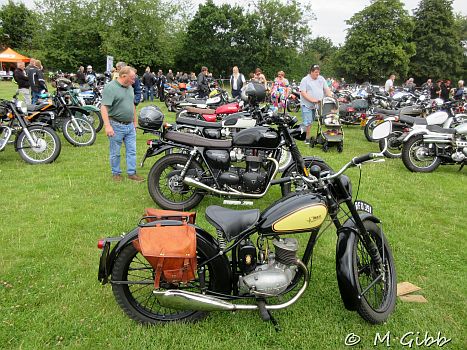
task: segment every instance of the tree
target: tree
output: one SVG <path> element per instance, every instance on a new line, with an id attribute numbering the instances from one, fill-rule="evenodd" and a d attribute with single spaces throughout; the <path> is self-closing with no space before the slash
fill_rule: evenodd
<path id="1" fill-rule="evenodd" d="M 410 58 L 415 54 L 415 45 L 409 41 L 413 30 L 413 23 L 400 0 L 375 0 L 366 8 L 352 16 L 346 23 L 351 26 L 346 36 L 346 40 L 343 46 L 339 51 L 337 58 L 340 66 L 339 73 L 351 79 L 359 82 L 366 81 L 383 81 L 389 74 L 394 73 L 403 77 L 407 76 Z"/>
<path id="2" fill-rule="evenodd" d="M 338 48 L 334 46 L 332 42 L 329 38 L 318 36 L 318 37 L 311 39 L 306 40 L 304 43 L 303 49 L 299 56 L 301 64 L 299 63 L 301 67 L 302 71 L 308 72 L 309 69 L 312 64 L 316 64 L 320 65 L 321 69 L 321 74 L 326 77 L 335 76 L 334 63 L 335 58 Z"/>
<path id="3" fill-rule="evenodd" d="M 1 29 L 0 34 L 2 43 L 5 46 L 9 46 L 15 49 L 28 51 L 34 48 L 34 41 L 33 39 L 38 28 L 37 16 L 35 12 L 29 9 L 22 3 L 16 4 L 11 0 L 10 0 L 0 8 L 0 13 Z"/>
<path id="4" fill-rule="evenodd" d="M 424 81 L 428 78 L 452 78 L 460 75 L 462 67 L 463 57 L 463 52 L 460 35 L 455 23 L 452 7 L 452 1 L 448 0 L 421 0 L 418 8 L 414 11 L 415 23 L 415 27 L 413 35 L 413 39 L 416 46 L 417 54 L 411 59 L 410 70 L 412 75 L 420 81 Z"/>

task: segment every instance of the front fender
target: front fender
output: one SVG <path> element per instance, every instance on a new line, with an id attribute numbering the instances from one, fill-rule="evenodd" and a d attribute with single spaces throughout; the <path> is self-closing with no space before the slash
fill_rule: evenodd
<path id="1" fill-rule="evenodd" d="M 73 112 L 78 112 L 82 114 L 89 115 L 89 111 L 87 110 L 83 107 L 72 106 L 68 106 L 68 109 Z"/>
<path id="2" fill-rule="evenodd" d="M 338 236 L 336 247 L 336 272 L 340 294 L 345 307 L 347 310 L 355 311 L 359 303 L 357 282 L 353 267 L 353 249 L 358 232 L 355 224 L 350 217 L 337 232 Z M 359 213 L 362 222 L 368 220 L 377 223 L 381 221 L 371 214 L 365 213 Z"/>

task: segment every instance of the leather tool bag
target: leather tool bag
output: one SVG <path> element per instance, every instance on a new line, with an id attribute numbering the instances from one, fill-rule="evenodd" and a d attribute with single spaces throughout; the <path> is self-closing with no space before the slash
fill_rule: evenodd
<path id="1" fill-rule="evenodd" d="M 135 248 L 142 253 L 145 258 L 155 270 L 154 288 L 159 288 L 161 279 L 169 283 L 186 283 L 194 279 L 197 268 L 196 243 L 196 235 L 195 228 L 187 223 L 191 220 L 194 222 L 195 213 L 187 213 L 171 211 L 157 210 L 157 213 L 146 210 L 146 214 L 158 214 L 156 215 L 149 215 L 143 218 L 150 223 L 140 225 L 138 239 L 133 241 Z M 175 217 L 180 218 L 179 223 L 164 225 L 164 220 L 174 220 Z"/>

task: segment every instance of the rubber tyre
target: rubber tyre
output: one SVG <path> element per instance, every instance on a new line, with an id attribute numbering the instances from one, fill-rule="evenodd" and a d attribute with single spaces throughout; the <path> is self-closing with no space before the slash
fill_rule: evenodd
<path id="1" fill-rule="evenodd" d="M 283 197 L 287 195 L 292 192 L 301 191 L 308 187 L 301 181 L 296 182 L 298 183 L 281 183 L 281 193 Z M 305 165 L 307 169 L 310 169 L 312 166 L 317 165 L 323 170 L 321 171 L 327 171 L 334 172 L 332 168 L 323 161 L 315 160 L 305 160 Z M 299 173 L 296 164 L 291 166 L 283 173 L 282 178 L 291 176 L 293 172 Z"/>
<path id="2" fill-rule="evenodd" d="M 342 153 L 343 151 L 343 146 L 344 148 L 343 142 L 341 142 L 337 145 L 337 149 L 338 153 Z"/>
<path id="3" fill-rule="evenodd" d="M 287 103 L 287 111 L 290 112 L 295 112 L 295 113 L 300 111 L 300 103 L 298 101 L 288 100 Z"/>
<path id="4" fill-rule="evenodd" d="M 58 157 L 61 151 L 61 143 L 60 139 L 56 133 L 53 129 L 49 127 L 39 126 L 32 126 L 28 128 L 29 133 L 33 136 L 40 136 L 47 137 L 51 142 L 50 155 L 43 158 L 34 158 L 34 151 L 30 153 L 27 151 L 32 149 L 30 148 L 23 148 L 27 142 L 28 145 L 29 142 L 24 131 L 19 134 L 16 141 L 17 151 L 21 157 L 24 161 L 30 164 L 42 164 L 51 163 L 55 161 Z M 44 152 L 37 152 L 38 155 Z M 49 149 L 48 142 L 47 144 L 47 149 Z M 40 138 L 43 140 L 45 138 Z"/>
<path id="5" fill-rule="evenodd" d="M 415 164 L 413 159 L 415 150 L 423 144 L 423 135 L 415 135 L 403 144 L 402 153 L 402 160 L 407 169 L 413 172 L 423 172 L 425 173 L 434 171 L 440 164 L 441 162 L 440 158 L 435 156 L 432 162 L 426 166 L 422 167 Z"/>
<path id="6" fill-rule="evenodd" d="M 282 172 L 286 170 L 287 168 L 291 163 L 293 161 L 291 152 L 287 149 L 289 148 L 285 146 L 282 146 L 281 149 L 281 156 L 279 162 L 279 167 L 278 172 Z"/>
<path id="7" fill-rule="evenodd" d="M 135 291 L 139 294 L 133 293 L 131 285 L 119 284 L 112 284 L 112 290 L 117 303 L 130 318 L 142 324 L 153 324 L 173 322 L 194 322 L 203 319 L 207 314 L 207 312 L 199 311 L 191 311 L 177 310 L 161 307 L 157 303 L 152 293 L 154 289 L 153 283 L 141 287 L 141 285 L 135 285 Z M 128 273 L 131 267 L 132 262 L 137 263 L 140 268 L 137 278 L 143 280 L 153 279 L 154 271 L 147 261 L 134 247 L 131 243 L 125 246 L 116 258 L 112 271 L 112 281 L 128 281 Z M 207 276 L 210 281 L 206 281 L 209 290 L 226 293 L 230 293 L 221 282 L 222 276 L 225 276 L 227 267 L 222 265 L 221 259 L 217 258 L 207 265 Z M 197 242 L 197 247 L 198 261 L 203 260 L 216 254 L 217 250 L 210 244 L 198 237 Z M 157 307 L 165 313 L 159 313 L 152 308 Z M 170 285 L 170 289 L 174 289 L 178 286 Z M 145 300 L 145 303 L 140 303 L 139 300 Z M 164 282 L 161 279 L 161 288 Z M 147 308 L 151 303 L 151 309 Z"/>
<path id="8" fill-rule="evenodd" d="M 379 140 L 379 148 L 381 152 L 383 152 L 383 153 L 385 157 L 390 158 L 401 158 L 402 150 L 402 141 L 398 147 L 390 146 L 393 145 L 396 139 L 402 135 L 402 132 L 398 131 L 399 132 L 394 132 L 390 134 L 387 138 Z M 387 142 L 388 143 L 388 147 L 386 151 L 383 151 L 385 147 Z"/>
<path id="9" fill-rule="evenodd" d="M 384 257 L 383 264 L 385 273 L 384 274 L 385 281 L 378 282 L 365 294 L 360 298 L 360 302 L 357 307 L 357 311 L 360 316 L 367 321 L 373 324 L 380 324 L 386 321 L 395 308 L 397 289 L 397 280 L 394 259 L 388 243 L 380 229 L 375 222 L 365 220 L 364 225 L 373 241 L 375 242 L 382 258 L 384 250 Z M 353 273 L 356 281 L 358 294 L 361 294 L 365 289 L 374 279 L 377 273 L 371 263 L 369 254 L 366 250 L 358 236 L 356 236 L 353 244 L 352 255 L 353 265 L 352 263 Z M 368 278 L 368 283 L 364 283 L 366 278 Z"/>
<path id="10" fill-rule="evenodd" d="M 62 131 L 65 138 L 69 143 L 73 145 L 78 147 L 87 146 L 94 144 L 96 137 L 96 131 L 89 121 L 85 119 L 81 118 L 74 118 L 79 125 L 83 131 L 83 134 L 88 136 L 85 139 L 81 140 L 79 135 L 74 133 L 73 127 L 74 127 L 71 117 L 69 117 L 63 120 Z M 70 126 L 71 130 L 67 130 Z"/>
<path id="11" fill-rule="evenodd" d="M 104 124 L 101 113 L 100 111 L 88 110 L 86 111 L 90 114 L 88 115 L 82 115 L 81 117 L 91 123 L 91 124 L 94 128 L 97 134 L 98 133 L 102 130 Z"/>
<path id="12" fill-rule="evenodd" d="M 169 210 L 189 210 L 195 207 L 200 203 L 204 196 L 204 195 L 194 190 L 193 194 L 185 200 L 179 201 L 172 201 L 164 196 L 159 185 L 161 180 L 160 178 L 164 171 L 168 168 L 179 164 L 184 166 L 187 163 L 189 156 L 178 153 L 174 153 L 166 155 L 158 160 L 152 167 L 148 175 L 148 190 L 151 197 L 161 208 Z M 194 169 L 202 169 L 200 165 L 194 160 L 189 170 Z"/>

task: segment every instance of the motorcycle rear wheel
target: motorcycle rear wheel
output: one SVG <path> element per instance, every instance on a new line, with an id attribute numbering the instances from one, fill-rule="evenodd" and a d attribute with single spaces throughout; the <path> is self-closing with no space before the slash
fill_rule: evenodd
<path id="1" fill-rule="evenodd" d="M 154 270 L 141 253 L 134 248 L 133 244 L 129 243 L 126 247 L 124 247 L 117 257 L 112 272 L 112 281 L 131 282 L 127 284 L 117 283 L 112 283 L 112 291 L 117 302 L 124 312 L 132 319 L 143 324 L 152 324 L 174 322 L 194 322 L 200 320 L 206 316 L 208 312 L 187 310 L 179 310 L 167 308 L 160 305 L 153 294 L 154 286 Z M 225 276 L 225 266 L 221 266 L 217 258 L 206 265 L 205 279 L 207 290 L 222 292 L 229 294 L 229 291 L 223 290 L 219 276 Z M 204 261 L 218 252 L 214 248 L 201 239 L 197 239 L 197 251 L 198 261 Z M 183 290 L 194 292 L 200 292 L 198 275 L 195 280 L 188 283 L 184 286 Z M 162 279 L 160 283 L 160 289 L 182 289 L 179 285 L 167 283 Z"/>
<path id="2" fill-rule="evenodd" d="M 60 139 L 54 130 L 50 127 L 36 126 L 32 126 L 27 129 L 37 144 L 37 147 L 33 147 L 30 143 L 24 131 L 19 134 L 16 143 L 18 152 L 23 160 L 30 164 L 38 164 L 51 163 L 57 159 L 61 151 L 61 143 Z"/>
<path id="3" fill-rule="evenodd" d="M 397 283 L 396 273 L 394 259 L 389 245 L 377 224 L 371 221 L 365 221 L 364 225 L 371 239 L 376 245 L 383 261 L 383 276 L 378 282 L 374 283 L 374 281 L 380 274 L 377 270 L 376 266 L 372 263 L 369 253 L 358 236 L 356 236 L 353 245 L 352 253 L 353 259 L 353 272 L 357 285 L 357 292 L 361 296 L 357 311 L 362 318 L 373 324 L 379 324 L 385 322 L 395 308 Z M 363 295 L 360 294 L 367 290 Z"/>
<path id="4" fill-rule="evenodd" d="M 188 161 L 188 156 L 176 153 L 166 155 L 157 161 L 152 167 L 148 175 L 148 190 L 151 197 L 161 208 L 171 210 L 189 210 L 195 207 L 200 203 L 204 196 L 195 189 L 181 183 L 181 178 L 179 178 L 179 174 Z M 189 170 L 202 170 L 201 166 L 195 161 L 193 161 Z"/>
<path id="5" fill-rule="evenodd" d="M 69 143 L 75 146 L 89 146 L 95 143 L 96 137 L 96 131 L 90 122 L 82 118 L 73 117 L 75 118 L 67 117 L 63 122 L 62 130 L 65 138 Z"/>
<path id="6" fill-rule="evenodd" d="M 88 115 L 87 115 L 83 113 L 79 113 L 75 114 L 75 117 L 87 120 L 94 128 L 97 134 L 101 129 L 102 129 L 104 124 L 103 121 L 102 116 L 100 111 L 88 110 L 87 111 Z"/>
<path id="7" fill-rule="evenodd" d="M 425 155 L 425 153 L 430 153 L 427 146 L 423 140 L 423 135 L 417 135 L 412 137 L 404 143 L 402 150 L 402 160 L 407 169 L 413 172 L 431 172 L 438 168 L 441 162 L 440 158 L 434 155 Z"/>

